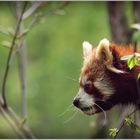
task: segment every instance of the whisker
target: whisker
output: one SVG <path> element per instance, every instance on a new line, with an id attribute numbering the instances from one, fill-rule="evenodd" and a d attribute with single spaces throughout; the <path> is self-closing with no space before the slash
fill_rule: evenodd
<path id="1" fill-rule="evenodd" d="M 97 104 L 95 102 L 94 104 L 101 109 L 104 115 L 104 120 L 103 125 L 105 125 L 107 121 L 107 116 L 106 118 L 107 114 L 106 116 L 106 111 L 101 107 Z"/>
<path id="2" fill-rule="evenodd" d="M 70 111 L 71 107 L 73 107 L 73 104 L 69 105 L 65 111 L 58 115 L 58 117 L 62 117 L 63 115 L 69 111 Z"/>
<path id="3" fill-rule="evenodd" d="M 70 118 L 63 122 L 65 123 L 63 124 L 67 123 L 73 119 L 76 115 L 78 111 L 76 111 Z"/>

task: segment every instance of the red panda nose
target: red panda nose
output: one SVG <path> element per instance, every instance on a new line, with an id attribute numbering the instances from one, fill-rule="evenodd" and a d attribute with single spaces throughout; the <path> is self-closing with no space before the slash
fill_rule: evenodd
<path id="1" fill-rule="evenodd" d="M 80 105 L 80 101 L 76 99 L 73 101 L 73 105 L 77 107 L 81 106 Z"/>

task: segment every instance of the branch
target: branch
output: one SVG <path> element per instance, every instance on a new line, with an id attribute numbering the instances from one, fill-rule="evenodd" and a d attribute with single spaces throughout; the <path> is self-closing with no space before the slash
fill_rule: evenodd
<path id="1" fill-rule="evenodd" d="M 24 135 L 18 128 L 12 120 L 7 114 L 4 109 L 0 106 L 0 112 L 2 116 L 7 122 L 11 127 L 12 129 L 13 127 L 13 129 L 19 137 L 24 138 L 26 138 Z"/>
<path id="2" fill-rule="evenodd" d="M 132 116 L 135 112 L 136 114 L 136 112 L 138 109 L 139 108 L 135 108 L 134 111 L 133 111 L 129 114 L 125 116 L 123 121 L 115 136 L 114 139 L 116 139 L 119 133 L 125 125 L 125 118 L 128 117 Z"/>
<path id="3" fill-rule="evenodd" d="M 39 2 L 34 2 L 32 6 L 23 14 L 23 20 L 24 20 L 32 15 L 43 3 L 41 0 L 41 2 L 37 1 Z"/>
<path id="4" fill-rule="evenodd" d="M 21 109 L 21 116 L 24 118 L 27 114 L 26 115 L 27 111 L 26 95 L 27 94 L 26 91 L 27 84 L 26 83 L 26 57 L 25 46 L 25 42 L 24 40 L 26 39 L 22 39 L 21 37 L 20 42 L 18 46 L 19 49 L 16 50 L 17 58 L 18 56 L 18 65 L 19 75 L 21 86 L 21 100 L 22 104 Z M 20 2 L 17 2 L 16 5 L 16 13 L 17 21 L 20 17 L 21 10 L 21 6 L 22 6 Z M 21 34 L 24 30 L 24 25 L 23 21 L 20 25 L 19 31 Z M 24 17 L 24 14 L 23 15 Z"/>
<path id="5" fill-rule="evenodd" d="M 135 74 L 136 86 L 138 94 L 138 100 L 136 104 L 136 108 L 133 110 L 135 111 L 133 111 L 129 114 L 124 117 L 124 118 L 129 117 L 136 113 L 136 112 L 138 109 L 138 108 L 140 101 L 140 91 L 139 82 L 137 77 L 137 73 L 135 71 L 134 76 Z M 125 125 L 125 119 L 123 119 L 123 121 L 115 136 L 114 139 L 116 139 L 119 133 Z M 134 42 L 134 53 L 138 52 L 137 51 L 137 42 Z"/>
<path id="6" fill-rule="evenodd" d="M 20 121 L 20 117 L 19 119 L 18 117 L 12 109 L 12 108 L 9 107 L 6 111 L 8 115 L 13 121 L 21 132 L 25 135 L 26 138 L 35 138 L 27 124 L 26 125 L 22 124 L 21 119 Z"/>
<path id="7" fill-rule="evenodd" d="M 3 80 L 2 85 L 2 93 L 3 103 L 4 101 L 3 106 L 5 108 L 7 108 L 6 91 L 6 84 L 9 71 L 10 66 L 10 62 L 14 46 L 15 46 L 16 39 L 19 31 L 20 25 L 21 24 L 23 15 L 27 5 L 27 3 L 26 1 L 23 8 L 18 22 L 17 25 L 14 37 L 13 38 L 10 49 L 7 60 L 6 65 L 6 67 Z"/>
<path id="8" fill-rule="evenodd" d="M 21 86 L 21 93 L 22 91 L 21 95 L 22 93 L 21 97 L 22 95 L 21 100 L 22 104 L 21 108 L 22 107 L 21 111 L 22 117 L 25 117 L 27 114 L 27 106 L 26 97 L 27 91 L 26 93 L 27 89 L 26 76 L 26 61 L 27 63 L 26 57 L 25 46 L 25 42 L 21 42 L 20 45 L 20 46 L 17 52 L 19 62 L 18 60 L 18 63 L 19 75 Z"/>
<path id="9" fill-rule="evenodd" d="M 38 22 L 40 22 L 41 19 L 47 17 L 47 16 L 55 14 L 57 11 L 62 9 L 70 3 L 67 1 L 66 0 L 63 4 L 56 8 L 52 9 L 46 13 L 40 15 L 35 17 L 32 21 L 30 25 L 29 24 L 29 29 L 33 28 Z"/>
<path id="10" fill-rule="evenodd" d="M 3 117 L 7 122 L 13 129 L 16 133 L 16 134 L 22 138 L 35 138 L 27 125 L 26 126 L 26 127 L 22 125 L 22 123 L 18 117 L 14 112 L 12 109 L 12 108 L 9 107 L 5 108 L 7 109 L 3 108 L 3 100 L 0 95 L 0 111 Z"/>

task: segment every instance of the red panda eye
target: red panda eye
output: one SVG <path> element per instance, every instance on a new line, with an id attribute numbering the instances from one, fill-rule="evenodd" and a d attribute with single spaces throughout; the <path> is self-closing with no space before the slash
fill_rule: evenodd
<path id="1" fill-rule="evenodd" d="M 91 89 L 91 84 L 87 84 L 83 86 L 85 87 L 84 88 L 85 92 L 89 93 Z"/>

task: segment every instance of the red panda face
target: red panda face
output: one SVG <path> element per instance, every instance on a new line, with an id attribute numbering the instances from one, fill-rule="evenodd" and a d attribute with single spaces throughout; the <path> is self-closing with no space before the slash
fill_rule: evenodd
<path id="1" fill-rule="evenodd" d="M 99 44 L 99 45 L 96 49 L 92 49 L 92 45 L 87 42 L 85 42 L 83 43 L 84 53 L 84 62 L 81 73 L 79 81 L 80 87 L 78 92 L 74 100 L 73 104 L 84 112 L 85 114 L 90 115 L 106 110 L 110 109 L 113 105 L 110 101 L 113 97 L 114 98 L 115 89 L 111 82 L 110 77 L 109 79 L 108 72 L 111 71 L 117 73 L 123 73 L 123 71 L 119 70 L 112 66 L 113 57 L 109 49 L 109 42 L 107 39 L 103 39 Z"/>
<path id="2" fill-rule="evenodd" d="M 106 110 L 111 108 L 112 106 L 108 99 L 112 98 L 114 93 L 114 90 L 113 85 L 111 85 L 110 79 L 109 79 L 107 75 L 106 75 L 104 70 L 105 70 L 104 66 L 98 66 L 98 63 L 93 65 L 96 66 L 87 73 L 87 70 L 82 71 L 79 82 L 80 82 L 80 87 L 78 93 L 75 98 L 74 103 L 75 106 L 79 108 L 86 114 L 91 115 L 103 111 L 101 110 Z M 97 65 L 98 69 L 96 67 Z M 102 69 L 102 74 L 101 72 Z"/>

